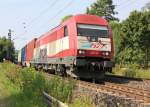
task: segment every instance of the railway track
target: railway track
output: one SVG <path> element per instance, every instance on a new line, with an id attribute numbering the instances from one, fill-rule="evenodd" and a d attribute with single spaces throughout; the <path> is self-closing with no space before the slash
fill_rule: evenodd
<path id="1" fill-rule="evenodd" d="M 121 84 L 111 83 L 106 82 L 105 84 L 96 84 L 82 81 L 78 81 L 77 83 L 79 86 L 80 87 L 88 89 L 93 91 L 97 93 L 106 93 L 116 96 L 122 97 L 127 99 L 131 99 L 131 100 L 146 104 L 146 103 L 150 103 L 150 91 L 142 89 L 129 87 L 129 86 Z"/>
<path id="2" fill-rule="evenodd" d="M 116 75 L 106 74 L 105 75 L 105 79 L 106 81 L 111 80 L 119 79 L 133 81 L 142 81 L 147 79 L 139 78 L 129 77 Z"/>

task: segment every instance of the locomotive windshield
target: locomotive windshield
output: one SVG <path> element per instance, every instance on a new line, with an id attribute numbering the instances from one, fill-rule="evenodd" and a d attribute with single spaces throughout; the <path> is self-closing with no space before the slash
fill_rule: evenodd
<path id="1" fill-rule="evenodd" d="M 78 36 L 83 36 L 92 37 L 96 37 L 107 38 L 108 36 L 108 28 L 105 26 L 92 25 L 78 24 L 77 26 L 77 30 Z"/>

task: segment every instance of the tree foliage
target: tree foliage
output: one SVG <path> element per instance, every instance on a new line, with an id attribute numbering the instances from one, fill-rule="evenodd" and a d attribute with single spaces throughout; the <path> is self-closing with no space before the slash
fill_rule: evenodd
<path id="1" fill-rule="evenodd" d="M 127 63 L 144 63 L 145 66 L 148 65 L 148 61 L 150 60 L 150 19 L 150 12 L 142 12 L 134 11 L 130 14 L 129 18 L 122 22 L 121 32 L 122 38 L 121 36 L 120 44 L 118 48 L 118 59 L 120 62 Z"/>
<path id="2" fill-rule="evenodd" d="M 101 16 L 104 16 L 108 21 L 117 20 L 118 20 L 114 15 L 118 13 L 114 11 L 115 7 L 115 5 L 113 5 L 113 1 L 111 0 L 97 0 L 96 2 L 89 7 L 87 8 L 87 12 L 85 13 L 89 14 Z"/>
<path id="3" fill-rule="evenodd" d="M 73 16 L 71 15 L 66 15 L 68 16 L 64 16 L 61 21 L 61 23 L 62 23 L 71 17 Z"/>
<path id="4" fill-rule="evenodd" d="M 5 59 L 13 61 L 14 59 L 15 49 L 14 51 L 14 46 L 13 42 L 8 39 L 7 39 L 4 37 L 0 37 L 0 62 L 4 60 L 2 59 Z"/>
<path id="5" fill-rule="evenodd" d="M 121 34 L 121 30 L 122 24 L 118 22 L 114 21 L 110 22 L 110 23 L 112 30 L 113 35 L 114 47 L 115 57 L 115 61 L 118 61 L 117 58 L 118 60 L 117 55 L 119 51 L 118 48 L 120 47 L 120 43 L 122 35 Z"/>

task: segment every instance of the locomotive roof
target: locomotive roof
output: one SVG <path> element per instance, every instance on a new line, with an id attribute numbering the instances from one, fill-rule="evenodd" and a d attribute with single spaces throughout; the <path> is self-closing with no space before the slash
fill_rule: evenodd
<path id="1" fill-rule="evenodd" d="M 71 17 L 62 23 L 48 31 L 48 32 L 40 36 L 37 40 L 38 40 L 46 36 L 47 34 L 52 33 L 61 27 L 64 26 L 73 21 L 76 23 L 92 24 L 99 25 L 104 25 L 102 26 L 108 25 L 108 22 L 103 18 L 95 15 L 83 14 L 77 14 L 79 15 L 75 15 Z"/>
<path id="2" fill-rule="evenodd" d="M 89 24 L 102 25 L 108 25 L 108 22 L 103 18 L 99 16 L 94 15 L 82 14 L 78 14 L 80 15 L 76 15 L 74 16 L 76 23 L 80 23 Z"/>

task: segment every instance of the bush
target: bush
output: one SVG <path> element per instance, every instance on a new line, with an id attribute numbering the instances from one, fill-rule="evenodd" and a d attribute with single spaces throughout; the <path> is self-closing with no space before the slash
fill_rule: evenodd
<path id="1" fill-rule="evenodd" d="M 136 71 L 132 69 L 129 69 L 129 68 L 124 71 L 124 76 L 129 77 L 136 77 Z"/>
<path id="2" fill-rule="evenodd" d="M 68 102 L 71 97 L 73 89 L 74 89 L 75 83 L 76 82 L 71 79 L 65 80 L 63 78 L 56 76 L 49 80 L 45 79 L 45 74 L 41 72 L 37 72 L 35 69 L 31 68 L 22 68 L 15 65 L 11 63 L 7 62 L 7 63 L 0 64 L 0 72 L 3 72 L 9 82 L 17 87 L 17 93 L 12 95 L 9 100 L 9 107 L 46 107 L 46 104 L 43 99 L 44 99 L 42 94 L 44 90 L 45 91 L 48 92 L 50 95 L 64 102 Z"/>
<path id="3" fill-rule="evenodd" d="M 71 79 L 67 78 L 69 79 L 65 80 L 63 78 L 56 76 L 54 76 L 49 82 L 48 80 L 46 87 L 47 85 L 46 91 L 51 95 L 59 100 L 61 100 L 63 102 L 69 102 L 67 101 L 71 100 L 73 90 L 75 86 L 75 81 Z"/>
<path id="4" fill-rule="evenodd" d="M 132 77 L 137 78 L 150 79 L 150 69 L 144 69 L 139 67 L 139 65 L 135 64 L 128 64 L 130 65 L 126 65 L 121 67 L 117 65 L 114 69 L 113 67 L 113 72 L 111 72 L 115 75 L 119 75 L 121 76 Z"/>

